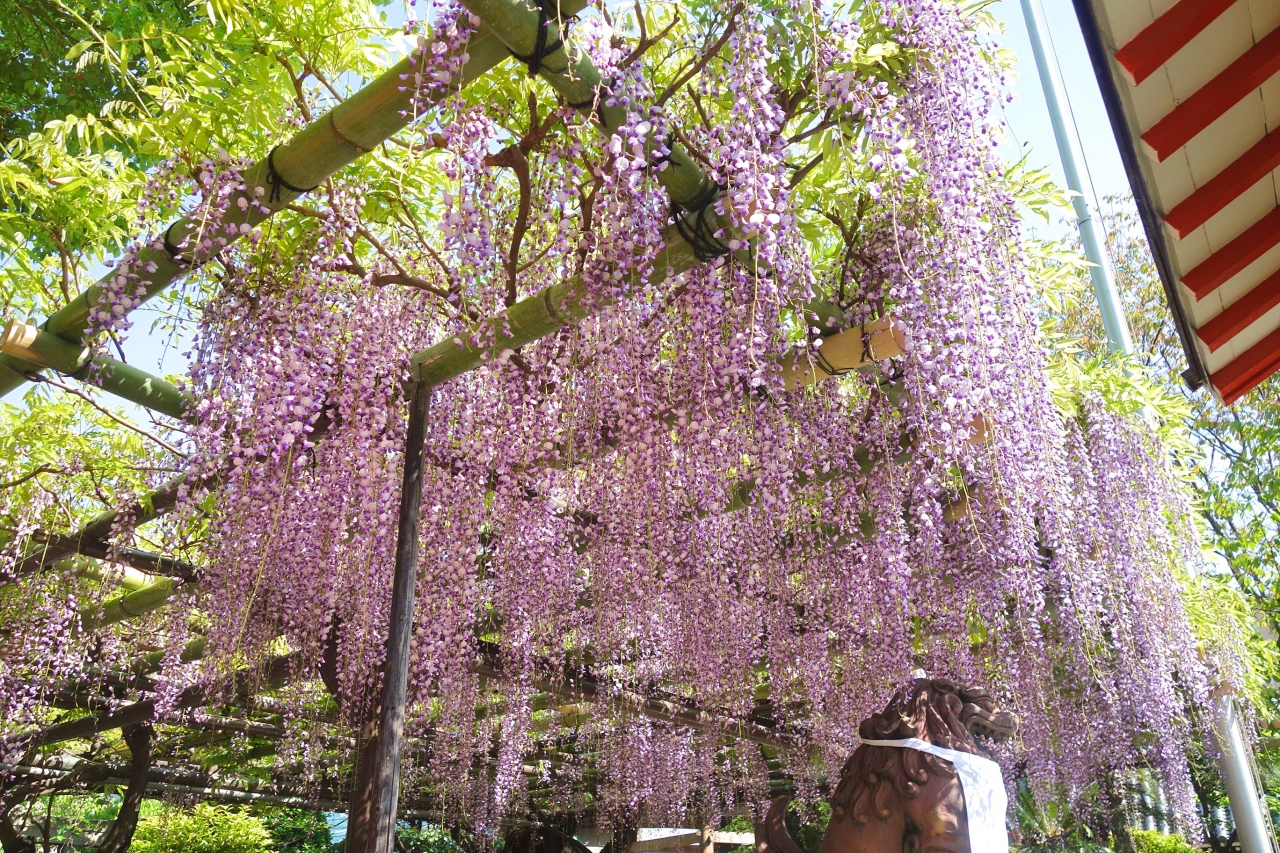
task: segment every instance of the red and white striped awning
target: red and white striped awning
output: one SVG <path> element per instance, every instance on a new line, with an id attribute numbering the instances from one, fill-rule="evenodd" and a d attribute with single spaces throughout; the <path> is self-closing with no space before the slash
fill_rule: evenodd
<path id="1" fill-rule="evenodd" d="M 1207 380 L 1225 402 L 1232 403 L 1280 368 L 1280 0 L 1075 0 L 1099 81 L 1191 365 L 1189 380 Z"/>

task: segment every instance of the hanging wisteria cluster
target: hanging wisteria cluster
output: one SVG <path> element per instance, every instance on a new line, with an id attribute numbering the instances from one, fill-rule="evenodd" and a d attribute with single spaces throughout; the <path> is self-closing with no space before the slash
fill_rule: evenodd
<path id="1" fill-rule="evenodd" d="M 642 717 L 609 690 L 660 690 L 721 714 L 768 720 L 792 739 L 780 760 L 800 790 L 813 790 L 857 746 L 856 727 L 918 668 L 985 686 L 1016 711 L 1023 725 L 1005 771 L 1054 796 L 1074 797 L 1115 768 L 1154 765 L 1188 821 L 1195 812 L 1183 756 L 1193 732 L 1187 714 L 1226 673 L 1205 671 L 1177 597 L 1179 566 L 1195 558 L 1194 524 L 1163 451 L 1146 426 L 1088 397 L 1074 419 L 1056 409 L 1048 384 L 1014 201 L 1001 183 L 997 79 L 964 13 L 943 0 L 890 0 L 822 11 L 810 3 L 737 5 L 720 54 L 659 106 L 670 72 L 657 83 L 605 15 L 584 15 L 570 33 L 610 83 L 599 98 L 629 113 L 621 129 L 601 135 L 595 109 L 492 101 L 448 88 L 478 21 L 457 8 L 440 12 L 411 78 L 422 114 L 404 168 L 420 171 L 409 189 L 333 181 L 321 201 L 300 201 L 292 226 L 222 251 L 201 316 L 190 387 L 200 405 L 189 447 L 193 483 L 173 521 L 204 568 L 199 585 L 161 616 L 169 643 L 165 693 L 175 714 L 182 688 L 290 651 L 336 698 L 341 725 L 356 731 L 372 714 L 387 630 L 410 356 L 440 341 L 486 346 L 493 329 L 478 322 L 554 283 L 579 276 L 589 318 L 516 351 L 491 347 L 481 368 L 431 389 L 406 778 L 479 826 L 530 805 L 587 808 L 615 825 L 719 814 L 765 801 L 772 748 Z M 673 144 L 687 146 L 722 191 L 712 204 L 724 253 L 674 277 L 667 274 L 672 209 L 660 179 Z M 818 358 L 824 335 L 890 317 L 906 341 L 903 355 L 809 388 L 785 389 L 781 357 Z M 545 708 L 539 679 L 566 671 L 590 670 L 607 685 L 596 703 Z M 30 697 L 82 672 L 64 625 L 47 614 L 23 628 L 65 639 Z M 241 163 L 209 161 L 204 189 L 235 185 Z M 322 776 L 300 723 L 297 745 L 278 753 Z M 207 635 L 203 660 L 180 663 L 183 642 Z M 224 194 L 209 191 L 209 236 L 215 242 Z M 121 315 L 104 302 L 98 329 Z M 497 658 L 501 679 L 476 665 Z M 427 227 L 392 227 L 420 214 Z"/>

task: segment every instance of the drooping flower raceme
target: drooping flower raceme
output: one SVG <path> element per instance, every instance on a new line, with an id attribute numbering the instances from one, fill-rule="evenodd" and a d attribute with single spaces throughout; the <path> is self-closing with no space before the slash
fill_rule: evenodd
<path id="1" fill-rule="evenodd" d="M 324 204 L 281 238 L 226 250 L 216 292 L 202 308 L 191 388 L 201 401 L 191 466 L 218 486 L 186 495 L 179 516 L 203 531 L 201 590 L 173 610 L 174 636 L 187 636 L 192 609 L 208 620 L 203 678 L 292 650 L 304 672 L 325 672 L 347 732 L 367 722 L 375 704 L 389 611 L 409 356 L 440 340 L 487 348 L 481 368 L 431 389 L 410 704 L 407 797 L 427 794 L 479 824 L 528 807 L 587 808 L 610 822 L 699 818 L 767 800 L 768 761 L 807 791 L 842 764 L 858 728 L 917 667 L 986 686 L 1016 709 L 1024 724 L 1015 752 L 1039 791 L 1076 796 L 1098 775 L 1142 763 L 1159 768 L 1184 817 L 1193 814 L 1183 756 L 1192 732 L 1181 711 L 1209 690 L 1176 593 L 1179 563 L 1192 558 L 1194 534 L 1175 476 L 1148 430 L 1090 397 L 1074 420 L 1059 413 L 1049 389 L 1015 206 L 996 154 L 999 90 L 963 13 L 942 0 L 898 0 L 869 5 L 853 20 L 796 3 L 741 8 L 719 58 L 659 110 L 654 84 L 601 17 L 573 25 L 628 119 L 602 136 L 592 112 L 448 95 L 441 107 L 428 94 L 452 73 L 474 21 L 445 18 L 414 62 L 423 117 L 406 157 L 432 179 L 397 183 L 409 201 L 335 181 Z M 715 240 L 731 252 L 671 276 L 667 251 L 677 238 L 652 139 L 688 146 L 717 185 Z M 906 336 L 902 356 L 808 389 L 786 390 L 779 361 L 787 351 L 815 357 L 831 332 L 890 316 Z M 576 276 L 591 316 L 514 352 L 496 347 L 481 319 Z M 803 746 L 779 754 L 719 730 L 688 730 L 641 716 L 619 694 L 651 690 L 708 710 L 776 725 Z M 539 680 L 568 669 L 601 679 L 596 703 L 549 700 Z M 303 764 L 316 760 L 300 743 L 278 754 Z M 436 218 L 418 228 L 414 205 Z"/>

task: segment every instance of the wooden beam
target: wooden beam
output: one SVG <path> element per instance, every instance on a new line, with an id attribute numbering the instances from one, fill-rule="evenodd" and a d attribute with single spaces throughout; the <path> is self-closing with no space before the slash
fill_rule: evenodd
<path id="1" fill-rule="evenodd" d="M 703 839 L 703 833 L 695 831 L 665 837 L 633 842 L 626 847 L 627 853 L 658 853 L 671 850 L 684 849 L 699 845 Z"/>
<path id="2" fill-rule="evenodd" d="M 87 739 L 99 733 L 126 726 L 155 721 L 155 702 L 150 699 L 143 699 L 113 711 L 92 715 L 53 725 L 31 735 L 23 745 L 30 748 L 50 745 L 76 739 Z M 231 680 L 230 693 L 210 693 L 207 685 L 193 685 L 182 692 L 174 705 L 178 708 L 197 708 L 216 702 L 237 701 L 247 697 L 253 687 L 264 686 L 268 689 L 282 685 L 293 675 L 302 661 L 298 654 L 287 654 L 269 660 L 255 670 L 239 672 Z"/>
<path id="3" fill-rule="evenodd" d="M 1211 375 L 1210 380 L 1228 406 L 1263 381 L 1280 366 L 1280 329 L 1268 335 L 1264 339 L 1231 362 Z"/>
<path id="4" fill-rule="evenodd" d="M 1278 270 L 1226 308 L 1219 314 L 1202 325 L 1196 332 L 1211 352 L 1215 352 L 1246 328 L 1280 303 L 1280 270 Z"/>
<path id="5" fill-rule="evenodd" d="M 410 411 L 406 433 L 397 545 L 386 657 L 383 668 L 377 727 L 367 748 L 373 750 L 372 761 L 359 763 L 353 799 L 361 807 L 353 811 L 348 836 L 348 853 L 395 853 L 395 827 L 400 789 L 400 771 L 415 603 L 419 552 L 419 524 L 422 499 L 424 446 L 431 387 L 418 382 L 409 391 Z"/>
<path id="6" fill-rule="evenodd" d="M 1280 242 L 1280 205 L 1183 276 L 1182 281 L 1200 301 L 1244 269 Z"/>
<path id="7" fill-rule="evenodd" d="M 536 669 L 530 681 L 534 689 L 571 701 L 604 702 L 632 711 L 648 718 L 779 748 L 795 747 L 803 743 L 802 737 L 755 720 L 701 707 L 694 701 L 670 695 L 644 694 L 616 680 L 596 675 L 586 668 L 556 668 L 545 664 Z M 507 675 L 502 666 L 496 644 L 481 643 L 482 654 L 470 667 L 472 671 L 490 678 L 505 680 Z"/>
<path id="8" fill-rule="evenodd" d="M 1280 129 L 1269 134 L 1167 213 L 1164 218 L 1181 239 L 1186 237 L 1254 185 L 1268 176 L 1280 163 Z"/>
<path id="9" fill-rule="evenodd" d="M 1280 69 L 1280 28 L 1277 28 L 1259 41 L 1213 79 L 1179 104 L 1169 113 L 1141 136 L 1156 160 L 1162 162 L 1251 93 L 1255 92 Z"/>
<path id="10" fill-rule="evenodd" d="M 874 367 L 879 362 L 900 356 L 904 350 L 906 338 L 903 328 L 890 317 L 882 317 L 821 339 L 820 347 L 811 351 L 791 351 L 782 360 L 784 387 L 789 390 L 805 386 L 852 371 Z"/>

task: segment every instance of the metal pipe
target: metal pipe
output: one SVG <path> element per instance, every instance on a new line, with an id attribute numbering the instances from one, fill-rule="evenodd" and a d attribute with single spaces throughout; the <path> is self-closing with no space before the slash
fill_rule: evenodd
<path id="1" fill-rule="evenodd" d="M 1228 797 L 1242 853 L 1275 853 L 1274 838 L 1264 803 L 1258 789 L 1248 747 L 1241 727 L 1239 709 L 1234 696 L 1224 695 L 1218 698 L 1217 738 L 1219 745 L 1218 765 Z"/>
<path id="2" fill-rule="evenodd" d="M 1163 223 L 1141 168 L 1137 147 L 1124 113 L 1119 90 L 1110 69 L 1110 54 L 1102 39 L 1096 13 L 1090 0 L 1072 0 L 1099 88 L 1117 144 L 1119 153 L 1165 294 L 1188 366 L 1181 376 L 1189 389 L 1195 392 L 1205 384 L 1208 372 L 1195 343 L 1195 336 L 1187 310 L 1182 303 L 1177 290 L 1178 281 L 1169 248 L 1163 238 Z"/>
<path id="3" fill-rule="evenodd" d="M 1021 0 L 1021 5 L 1068 186 L 1076 195 L 1072 200 L 1086 256 L 1091 263 L 1090 276 L 1102 315 L 1109 346 L 1112 351 L 1129 354 L 1134 351 L 1133 342 L 1110 264 L 1084 191 L 1079 165 L 1084 159 L 1075 136 L 1068 131 L 1062 109 L 1065 92 L 1055 61 L 1051 63 L 1043 33 L 1045 28 L 1039 5 L 1033 0 Z"/>

